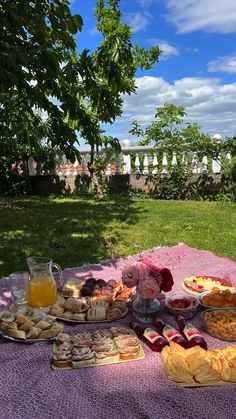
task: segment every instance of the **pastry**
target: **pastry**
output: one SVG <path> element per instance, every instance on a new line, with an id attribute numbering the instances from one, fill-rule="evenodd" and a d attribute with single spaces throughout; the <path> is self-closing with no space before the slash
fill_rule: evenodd
<path id="1" fill-rule="evenodd" d="M 39 320 L 41 321 L 37 322 L 35 326 L 41 329 L 42 330 L 44 330 L 50 327 L 50 323 L 47 322 L 43 320 Z"/>
<path id="2" fill-rule="evenodd" d="M 55 316 L 50 315 L 46 315 L 43 319 L 45 321 L 51 324 L 55 321 Z"/>
<path id="3" fill-rule="evenodd" d="M 80 295 L 80 290 L 85 283 L 85 281 L 84 279 L 76 278 L 69 278 L 63 286 L 62 291 L 62 296 L 67 297 L 73 297 L 78 298 Z"/>
<path id="4" fill-rule="evenodd" d="M 72 320 L 73 313 L 70 311 L 65 311 L 63 314 L 63 318 L 68 320 Z"/>
<path id="5" fill-rule="evenodd" d="M 0 329 L 4 331 L 9 329 L 13 329 L 17 330 L 17 324 L 14 322 L 2 322 L 0 325 Z"/>
<path id="6" fill-rule="evenodd" d="M 27 339 L 36 340 L 43 336 L 44 339 L 51 338 L 56 336 L 64 329 L 61 325 L 55 322 L 55 317 L 41 313 L 37 310 L 31 309 L 24 314 L 11 314 L 11 317 L 4 314 L 4 319 L 6 316 L 7 320 L 13 317 L 14 321 L 0 321 L 0 330 L 4 331 L 4 336 L 8 337 L 6 336 L 22 339 Z M 46 332 L 48 333 L 43 333 L 40 337 L 42 331 Z"/>
<path id="7" fill-rule="evenodd" d="M 106 318 L 108 320 L 115 319 L 120 317 L 122 313 L 122 309 L 121 309 L 117 307 L 112 308 L 112 307 L 107 311 Z"/>
<path id="8" fill-rule="evenodd" d="M 41 329 L 37 327 L 31 327 L 31 328 L 26 335 L 26 338 L 29 339 L 36 339 L 39 335 L 39 334 L 41 331 Z"/>
<path id="9" fill-rule="evenodd" d="M 107 310 L 109 306 L 109 302 L 105 300 L 97 299 L 90 299 L 89 302 L 90 306 L 93 307 L 103 307 Z"/>
<path id="10" fill-rule="evenodd" d="M 9 311 L 3 311 L 1 312 L 0 313 L 0 321 L 8 322 L 12 322 L 14 321 L 14 317 L 16 317 Z"/>
<path id="11" fill-rule="evenodd" d="M 15 320 L 17 324 L 18 327 L 24 324 L 28 319 L 29 318 L 24 315 L 20 314 L 18 314 L 17 316 L 16 314 L 16 318 Z"/>
<path id="12" fill-rule="evenodd" d="M 41 330 L 41 331 L 38 336 L 39 339 L 47 339 L 52 338 L 58 335 L 58 334 L 62 329 L 56 327 L 52 327 L 46 330 Z"/>
<path id="13" fill-rule="evenodd" d="M 26 331 L 30 329 L 30 328 L 34 326 L 34 322 L 29 319 L 26 319 L 28 320 L 19 327 L 18 326 L 18 330 L 21 330 Z"/>
<path id="14" fill-rule="evenodd" d="M 60 305 L 55 305 L 51 306 L 50 310 L 50 314 L 57 317 L 62 317 L 64 310 L 64 308 L 59 306 Z"/>
<path id="15" fill-rule="evenodd" d="M 61 297 L 63 296 L 58 296 L 56 303 L 57 306 L 62 307 L 63 306 L 65 302 L 65 298 Z"/>
<path id="16" fill-rule="evenodd" d="M 63 306 L 66 311 L 70 311 L 74 313 L 81 313 L 87 311 L 87 310 L 89 307 L 89 306 L 86 302 L 82 300 L 78 300 L 71 298 L 70 298 L 65 302 L 64 306 Z"/>
<path id="17" fill-rule="evenodd" d="M 90 308 L 87 312 L 87 320 L 90 321 L 98 321 L 105 320 L 106 318 L 106 309 L 104 307 L 98 306 L 97 306 Z"/>

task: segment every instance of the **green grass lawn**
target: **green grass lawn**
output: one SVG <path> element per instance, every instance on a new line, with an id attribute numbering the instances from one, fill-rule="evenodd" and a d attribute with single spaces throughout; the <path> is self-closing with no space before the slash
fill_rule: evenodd
<path id="1" fill-rule="evenodd" d="M 6 275 L 17 270 L 23 270 L 27 268 L 25 258 L 31 255 L 45 256 L 50 257 L 64 268 L 79 266 L 84 263 L 96 262 L 115 256 L 130 255 L 155 246 L 171 246 L 182 242 L 193 247 L 210 250 L 221 256 L 226 256 L 236 261 L 236 205 L 228 203 L 181 201 L 136 200 L 126 199 L 117 197 L 106 202 L 99 202 L 77 198 L 59 198 L 53 199 L 37 197 L 21 199 L 0 199 L 0 276 Z"/>

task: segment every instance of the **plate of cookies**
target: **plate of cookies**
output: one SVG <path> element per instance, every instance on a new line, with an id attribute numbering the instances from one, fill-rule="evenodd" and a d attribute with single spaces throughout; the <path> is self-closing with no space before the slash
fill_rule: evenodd
<path id="1" fill-rule="evenodd" d="M 25 313 L 13 313 L 9 311 L 5 310 L 5 311 L 0 312 L 0 334 L 5 338 L 13 341 L 27 343 L 34 343 L 51 340 L 55 339 L 58 334 L 62 332 L 63 326 L 55 321 L 56 317 L 51 315 L 40 312 L 39 311 L 29 310 Z"/>
<path id="2" fill-rule="evenodd" d="M 79 299 L 71 298 L 65 299 L 62 297 L 60 297 L 55 305 L 51 306 L 49 313 L 49 315 L 55 316 L 57 318 L 64 321 L 78 323 L 86 323 L 107 322 L 117 320 L 123 317 L 127 314 L 128 310 L 127 306 L 125 301 L 119 300 L 112 300 L 108 298 L 83 298 Z"/>

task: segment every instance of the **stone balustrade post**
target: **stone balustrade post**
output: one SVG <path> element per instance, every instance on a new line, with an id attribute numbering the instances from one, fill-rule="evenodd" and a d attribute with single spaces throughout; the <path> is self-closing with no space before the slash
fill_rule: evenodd
<path id="1" fill-rule="evenodd" d="M 158 173 L 158 162 L 157 153 L 154 153 L 153 158 L 153 168 L 152 173 L 153 175 L 157 175 Z"/>
<path id="2" fill-rule="evenodd" d="M 139 174 L 141 173 L 140 170 L 140 162 L 139 155 L 140 154 L 136 153 L 135 162 L 135 174 Z"/>
<path id="3" fill-rule="evenodd" d="M 120 154 L 116 153 L 115 158 L 115 174 L 120 174 L 120 173 L 121 168 L 123 173 L 123 168 L 124 167 L 120 168 Z M 130 167 L 130 174 L 131 172 L 131 165 Z"/>
<path id="4" fill-rule="evenodd" d="M 82 175 L 88 174 L 87 173 L 87 164 L 86 159 L 84 156 L 82 159 L 81 165 L 82 163 Z"/>
<path id="5" fill-rule="evenodd" d="M 65 175 L 68 176 L 70 175 L 70 161 L 68 160 L 66 160 L 65 164 L 66 162 L 66 170 Z"/>
<path id="6" fill-rule="evenodd" d="M 201 172 L 203 173 L 207 173 L 208 171 L 208 158 L 207 156 L 203 156 L 202 163 L 202 167 Z"/>
<path id="7" fill-rule="evenodd" d="M 126 174 L 130 174 L 131 172 L 131 158 L 130 153 L 126 154 L 127 153 L 123 154 L 123 173 Z"/>
<path id="8" fill-rule="evenodd" d="M 172 168 L 173 167 L 177 165 L 177 153 L 175 152 L 173 152 L 171 164 Z"/>
<path id="9" fill-rule="evenodd" d="M 212 162 L 212 172 L 213 174 L 217 174 L 221 173 L 221 155 L 220 157 L 219 155 L 217 159 L 213 159 Z"/>
<path id="10" fill-rule="evenodd" d="M 146 152 L 144 155 L 144 161 L 143 166 L 144 164 L 143 173 L 142 171 L 143 175 L 149 175 L 149 165 L 148 156 Z"/>
<path id="11" fill-rule="evenodd" d="M 228 163 L 231 163 L 232 159 L 231 153 L 229 152 L 226 153 L 226 158 Z"/>
<path id="12" fill-rule="evenodd" d="M 165 151 L 163 154 L 162 163 L 162 167 L 161 174 L 167 174 L 168 172 L 168 165 L 167 154 Z"/>
<path id="13" fill-rule="evenodd" d="M 106 172 L 105 170 L 106 175 L 110 176 L 112 173 L 111 166 L 110 162 L 107 166 Z"/>
<path id="14" fill-rule="evenodd" d="M 37 172 L 36 168 L 37 166 L 37 164 L 33 157 L 29 157 L 28 162 L 28 168 L 29 176 L 36 176 Z"/>
<path id="15" fill-rule="evenodd" d="M 192 172 L 193 174 L 197 174 L 198 172 L 198 161 L 196 153 L 194 153 L 192 157 Z"/>
<path id="16" fill-rule="evenodd" d="M 73 174 L 75 177 L 78 173 L 78 166 L 79 164 L 77 158 L 74 163 L 74 169 Z"/>

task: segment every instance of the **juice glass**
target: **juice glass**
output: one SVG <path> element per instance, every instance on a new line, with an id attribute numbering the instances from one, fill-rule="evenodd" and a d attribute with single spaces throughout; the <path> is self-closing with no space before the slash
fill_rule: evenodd
<path id="1" fill-rule="evenodd" d="M 27 260 L 30 272 L 30 278 L 28 290 L 28 304 L 35 307 L 46 307 L 55 303 L 57 299 L 57 288 L 55 280 L 52 272 L 52 268 L 55 267 L 59 274 L 59 279 L 61 284 L 62 273 L 60 266 L 54 263 L 50 259 L 42 257 L 28 257 Z"/>

